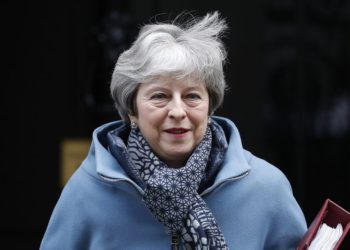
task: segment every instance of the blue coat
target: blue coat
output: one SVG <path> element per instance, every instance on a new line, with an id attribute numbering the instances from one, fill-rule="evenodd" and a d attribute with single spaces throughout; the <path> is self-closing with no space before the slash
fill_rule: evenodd
<path id="1" fill-rule="evenodd" d="M 127 176 L 125 172 L 118 162 L 109 152 L 106 148 L 107 143 L 106 136 L 107 132 L 123 124 L 121 120 L 103 125 L 95 130 L 93 134 L 93 141 L 88 155 L 66 185 L 53 212 L 40 247 L 43 250 L 94 249 L 98 250 L 117 249 L 149 249 L 153 250 L 162 249 L 170 249 L 170 238 L 165 232 L 164 227 L 156 220 L 142 201 L 143 190 Z M 262 249 L 277 250 L 295 249 L 297 243 L 306 231 L 306 223 L 302 212 L 293 195 L 289 182 L 280 170 L 263 160 L 243 149 L 239 133 L 234 124 L 228 119 L 217 117 L 215 119 L 224 129 L 229 145 L 220 170 L 212 186 L 203 191 L 202 196 L 213 213 L 226 239 L 228 245 L 231 250 L 258 250 Z"/>

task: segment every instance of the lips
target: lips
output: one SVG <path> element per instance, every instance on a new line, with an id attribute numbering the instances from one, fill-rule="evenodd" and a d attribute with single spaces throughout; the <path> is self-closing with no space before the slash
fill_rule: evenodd
<path id="1" fill-rule="evenodd" d="M 165 132 L 173 134 L 183 134 L 189 131 L 189 129 L 181 128 L 169 128 L 171 129 L 166 129 Z"/>

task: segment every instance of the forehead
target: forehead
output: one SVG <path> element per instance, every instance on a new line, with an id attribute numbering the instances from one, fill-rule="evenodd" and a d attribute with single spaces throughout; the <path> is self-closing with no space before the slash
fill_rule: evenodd
<path id="1" fill-rule="evenodd" d="M 192 89 L 205 90 L 206 88 L 205 83 L 202 81 L 195 78 L 186 77 L 186 78 L 179 79 L 168 77 L 157 77 L 159 78 L 152 79 L 144 83 L 141 83 L 140 88 L 141 89 L 152 89 L 157 88 L 178 89 Z"/>

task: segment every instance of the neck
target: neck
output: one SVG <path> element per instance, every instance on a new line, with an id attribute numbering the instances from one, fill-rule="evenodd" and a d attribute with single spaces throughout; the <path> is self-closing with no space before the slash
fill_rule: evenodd
<path id="1" fill-rule="evenodd" d="M 183 167 L 186 163 L 187 159 L 185 160 L 179 161 L 181 160 L 166 160 L 166 161 L 162 159 L 161 160 L 170 168 L 172 168 L 177 169 Z"/>

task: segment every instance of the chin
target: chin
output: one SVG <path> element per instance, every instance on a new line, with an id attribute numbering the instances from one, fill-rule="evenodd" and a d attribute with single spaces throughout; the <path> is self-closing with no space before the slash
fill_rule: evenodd
<path id="1" fill-rule="evenodd" d="M 187 157 L 192 153 L 193 149 L 186 149 L 182 148 L 180 149 L 178 148 L 174 149 L 175 148 L 168 150 L 168 155 L 173 158 L 179 159 L 180 158 L 185 158 Z"/>

